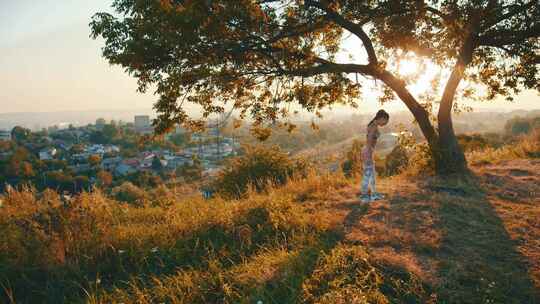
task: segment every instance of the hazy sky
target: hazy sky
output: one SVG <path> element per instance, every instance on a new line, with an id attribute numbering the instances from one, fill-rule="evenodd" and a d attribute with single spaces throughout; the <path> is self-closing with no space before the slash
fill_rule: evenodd
<path id="1" fill-rule="evenodd" d="M 81 110 L 150 108 L 156 98 L 151 94 L 142 95 L 136 92 L 136 81 L 123 72 L 120 67 L 111 67 L 100 55 L 101 41 L 95 41 L 89 38 L 89 28 L 90 16 L 99 11 L 111 11 L 109 7 L 113 0 L 93 0 L 89 1 L 77 0 L 0 0 L 0 82 L 2 86 L 0 93 L 0 113 L 19 112 L 77 111 Z M 496 102 L 495 106 L 506 106 L 513 109 L 540 108 L 540 98 L 535 92 L 527 92 L 518 98 L 518 102 L 511 104 Z M 379 106 L 369 94 L 363 102 L 363 110 L 372 111 Z M 391 111 L 405 109 L 400 102 L 384 106 Z"/>

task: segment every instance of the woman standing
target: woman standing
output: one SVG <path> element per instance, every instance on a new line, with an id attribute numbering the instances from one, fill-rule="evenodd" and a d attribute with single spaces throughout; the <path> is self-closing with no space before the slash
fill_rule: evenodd
<path id="1" fill-rule="evenodd" d="M 361 187 L 361 194 L 359 198 L 362 202 L 369 202 L 374 200 L 383 199 L 382 195 L 376 192 L 375 183 L 375 169 L 373 155 L 376 144 L 380 134 L 378 127 L 386 125 L 389 120 L 389 114 L 385 111 L 381 109 L 376 114 L 376 115 L 367 126 L 367 139 L 366 144 L 362 150 L 363 170 L 363 175 Z"/>

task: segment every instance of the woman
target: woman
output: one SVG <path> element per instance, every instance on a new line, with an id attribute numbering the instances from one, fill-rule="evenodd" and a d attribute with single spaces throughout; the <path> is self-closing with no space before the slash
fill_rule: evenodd
<path id="1" fill-rule="evenodd" d="M 363 176 L 361 188 L 361 194 L 359 198 L 362 202 L 369 202 L 373 200 L 377 200 L 383 198 L 382 194 L 377 193 L 375 187 L 375 173 L 373 155 L 376 144 L 380 134 L 378 127 L 386 125 L 389 120 L 389 114 L 385 111 L 381 109 L 376 114 L 375 118 L 367 125 L 367 139 L 366 144 L 362 150 L 363 170 Z"/>

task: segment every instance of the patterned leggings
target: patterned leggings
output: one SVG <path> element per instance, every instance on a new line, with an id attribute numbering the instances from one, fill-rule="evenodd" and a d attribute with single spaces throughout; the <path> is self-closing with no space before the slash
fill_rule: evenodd
<path id="1" fill-rule="evenodd" d="M 371 193 L 375 193 L 376 192 L 375 183 L 375 173 L 374 164 L 368 164 L 364 163 L 363 170 L 363 176 L 361 186 L 361 190 L 362 194 L 367 194 L 369 188 L 371 189 Z"/>

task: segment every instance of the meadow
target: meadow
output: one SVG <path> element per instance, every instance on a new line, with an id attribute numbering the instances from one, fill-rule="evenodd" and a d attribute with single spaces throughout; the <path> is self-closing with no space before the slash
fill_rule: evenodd
<path id="1" fill-rule="evenodd" d="M 189 197 L 172 192 L 160 199 L 155 196 L 139 204 L 117 201 L 97 190 L 67 199 L 51 191 L 38 193 L 30 188 L 9 191 L 2 199 L 0 210 L 0 299 L 6 303 L 260 303 L 393 303 L 535 303 L 540 301 L 540 206 L 540 135 L 535 133 L 498 148 L 487 148 L 468 153 L 472 174 L 466 179 L 440 179 L 425 173 L 419 162 L 413 162 L 398 175 L 379 179 L 380 190 L 390 195 L 388 199 L 365 205 L 358 203 L 358 177 L 346 177 L 342 172 L 311 173 L 287 181 L 283 186 L 270 186 L 258 192 L 253 187 L 237 199 Z"/>

